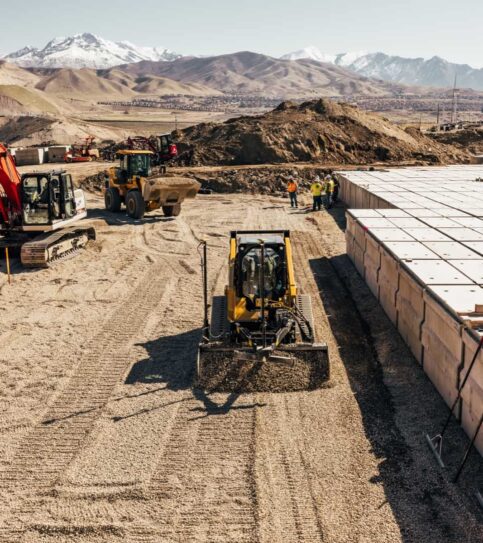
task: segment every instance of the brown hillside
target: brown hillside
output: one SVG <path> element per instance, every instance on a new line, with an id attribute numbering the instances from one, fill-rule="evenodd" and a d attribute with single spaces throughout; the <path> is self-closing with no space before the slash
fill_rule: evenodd
<path id="1" fill-rule="evenodd" d="M 139 93 L 161 95 L 178 95 L 180 94 L 194 96 L 202 96 L 219 95 L 221 92 L 204 85 L 193 83 L 189 84 L 180 82 L 164 77 L 152 76 L 140 76 L 135 79 L 133 90 Z"/>
<path id="2" fill-rule="evenodd" d="M 339 96 L 349 94 L 360 94 L 373 95 L 390 94 L 398 90 L 400 86 L 369 79 L 358 75 L 336 66 L 311 60 L 284 60 L 250 52 L 240 52 L 231 54 L 205 58 L 184 57 L 172 62 L 155 62 L 145 61 L 115 68 L 116 72 L 121 70 L 131 75 L 152 75 L 166 77 L 184 83 L 198 83 L 225 92 L 290 97 Z"/>
<path id="3" fill-rule="evenodd" d="M 0 85 L 34 86 L 37 83 L 39 78 L 34 74 L 14 64 L 0 60 Z"/>
<path id="4" fill-rule="evenodd" d="M 450 161 L 464 161 L 468 159 L 467 154 L 451 146 L 436 143 L 416 130 L 404 131 L 378 115 L 366 113 L 351 105 L 341 104 L 325 99 L 297 104 L 285 102 L 269 113 L 254 117 L 242 117 L 229 120 L 222 124 L 205 123 L 185 129 L 176 134 L 182 154 L 180 158 L 189 164 L 250 164 L 295 162 L 346 163 L 364 164 L 376 162 L 395 163 L 412 160 L 428 163 L 442 163 Z"/>
<path id="5" fill-rule="evenodd" d="M 129 98 L 135 94 L 127 87 L 115 81 L 110 81 L 98 76 L 94 70 L 86 69 L 75 70 L 73 69 L 60 69 L 40 81 L 35 87 L 50 94 L 82 97 L 88 100 L 92 97 L 100 97 L 104 96 L 115 97 L 124 97 Z"/>

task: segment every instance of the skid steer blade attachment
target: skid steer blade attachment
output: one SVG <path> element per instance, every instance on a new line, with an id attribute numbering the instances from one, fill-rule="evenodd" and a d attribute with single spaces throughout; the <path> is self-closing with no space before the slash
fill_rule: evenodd
<path id="1" fill-rule="evenodd" d="M 323 344 L 285 345 L 269 353 L 255 352 L 251 349 L 246 349 L 217 344 L 200 344 L 197 363 L 197 373 L 195 386 L 212 391 L 229 392 L 282 392 L 304 390 L 311 390 L 322 387 L 329 379 L 329 363 L 327 346 Z"/>

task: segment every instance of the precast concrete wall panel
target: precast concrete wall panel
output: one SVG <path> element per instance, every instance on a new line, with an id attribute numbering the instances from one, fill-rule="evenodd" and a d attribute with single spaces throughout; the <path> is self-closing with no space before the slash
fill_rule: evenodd
<path id="1" fill-rule="evenodd" d="M 483 166 L 466 166 L 411 168 L 373 172 L 337 172 L 341 183 L 341 197 L 348 205 L 358 207 L 347 211 L 347 253 L 422 367 L 448 405 L 454 401 L 482 335 L 483 327 L 483 184 L 475 180 L 483 177 Z M 467 434 L 472 438 L 483 411 L 483 353 L 481 353 L 463 390 L 458 416 Z M 476 447 L 483 455 L 483 431 L 476 441 Z M 369 209 L 361 208 L 365 203 Z"/>

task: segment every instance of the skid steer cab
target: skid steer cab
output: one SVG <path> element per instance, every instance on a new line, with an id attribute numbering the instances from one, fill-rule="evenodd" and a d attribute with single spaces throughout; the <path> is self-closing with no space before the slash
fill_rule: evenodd
<path id="1" fill-rule="evenodd" d="M 134 219 L 142 219 L 145 213 L 162 208 L 164 215 L 168 217 L 173 217 L 179 215 L 181 210 L 181 205 L 185 198 L 194 198 L 199 190 L 201 184 L 191 179 L 179 177 L 166 177 L 166 171 L 164 167 L 153 169 L 154 154 L 150 151 L 144 150 L 122 150 L 117 153 L 120 162 L 119 166 L 110 168 L 105 181 L 104 192 L 106 210 L 113 212 L 119 212 L 124 204 L 128 216 Z"/>

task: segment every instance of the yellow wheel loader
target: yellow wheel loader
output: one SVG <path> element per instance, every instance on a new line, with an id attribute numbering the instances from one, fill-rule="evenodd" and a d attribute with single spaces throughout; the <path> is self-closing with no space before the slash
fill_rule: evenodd
<path id="1" fill-rule="evenodd" d="M 117 153 L 120 160 L 120 165 L 109 169 L 104 188 L 105 205 L 106 209 L 112 212 L 119 212 L 124 203 L 128 215 L 135 219 L 141 219 L 145 213 L 162 208 L 165 216 L 172 217 L 180 214 L 182 202 L 187 198 L 194 198 L 198 192 L 201 186 L 197 181 L 188 178 L 178 177 L 165 177 L 165 167 L 158 170 L 152 169 L 153 152 L 144 150 L 122 150 Z"/>
<path id="2" fill-rule="evenodd" d="M 205 314 L 202 339 L 198 351 L 196 384 L 201 387 L 216 390 L 258 391 L 280 391 L 318 388 L 329 378 L 329 364 L 327 344 L 316 342 L 310 295 L 299 293 L 295 280 L 290 231 L 274 230 L 270 231 L 232 231 L 230 239 L 229 274 L 224 296 L 214 296 L 210 305 L 208 299 L 206 243 L 204 245 L 202 263 L 204 283 Z M 208 316 L 211 304 L 211 321 Z"/>

